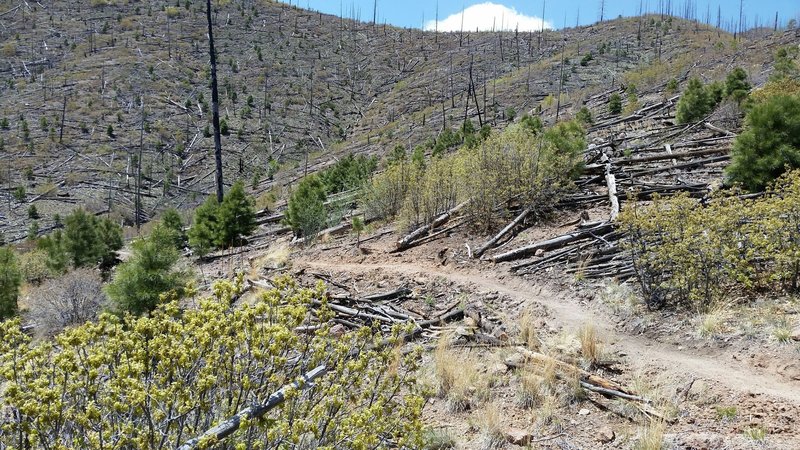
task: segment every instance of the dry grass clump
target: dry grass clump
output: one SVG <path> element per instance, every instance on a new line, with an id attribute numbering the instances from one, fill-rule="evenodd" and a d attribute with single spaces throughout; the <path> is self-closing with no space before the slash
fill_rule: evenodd
<path id="1" fill-rule="evenodd" d="M 641 300 L 637 296 L 633 288 L 628 284 L 621 284 L 615 281 L 608 281 L 601 292 L 600 297 L 602 301 L 610 306 L 614 313 L 624 318 L 630 317 L 637 313 L 641 304 Z"/>
<path id="2" fill-rule="evenodd" d="M 446 399 L 448 407 L 452 412 L 460 412 L 474 407 L 482 400 L 486 398 L 488 391 L 488 377 L 482 377 L 478 367 L 478 362 L 469 355 L 458 353 L 449 347 L 449 336 L 442 336 L 434 353 L 435 374 L 438 385 L 439 396 Z"/>
<path id="3" fill-rule="evenodd" d="M 595 328 L 593 324 L 586 324 L 579 330 L 578 335 L 581 345 L 581 355 L 588 364 L 589 366 L 593 366 L 601 359 L 602 347 Z"/>
<path id="4" fill-rule="evenodd" d="M 639 437 L 632 448 L 635 450 L 661 450 L 664 444 L 664 438 L 665 424 L 661 421 L 651 421 L 640 430 Z"/>
<path id="5" fill-rule="evenodd" d="M 553 360 L 541 366 L 526 368 L 520 377 L 520 389 L 519 402 L 521 406 L 528 408 L 539 407 L 550 398 L 557 395 L 557 377 L 555 360 Z"/>
<path id="6" fill-rule="evenodd" d="M 442 450 L 455 448 L 456 444 L 455 439 L 449 430 L 444 428 L 439 428 L 435 429 L 427 429 L 423 436 L 423 450 Z"/>
<path id="7" fill-rule="evenodd" d="M 698 319 L 699 320 L 698 331 L 699 336 L 705 338 L 712 338 L 724 332 L 725 328 L 725 323 L 726 317 L 724 312 L 721 308 L 717 308 L 711 310 L 705 314 L 701 315 Z"/>
<path id="8" fill-rule="evenodd" d="M 542 343 L 538 335 L 538 326 L 535 316 L 527 311 L 521 315 L 519 323 L 520 331 L 519 340 L 529 349 L 535 351 L 541 347 Z"/>
<path id="9" fill-rule="evenodd" d="M 479 417 L 477 422 L 480 433 L 480 449 L 485 450 L 490 450 L 502 448 L 505 440 L 502 428 L 503 426 L 503 421 L 501 409 L 497 404 L 492 402 L 486 405 L 484 409 L 479 412 Z"/>

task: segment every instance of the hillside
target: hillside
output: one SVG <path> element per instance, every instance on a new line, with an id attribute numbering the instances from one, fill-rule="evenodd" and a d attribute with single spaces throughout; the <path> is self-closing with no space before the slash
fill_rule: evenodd
<path id="1" fill-rule="evenodd" d="M 600 120 L 604 117 L 603 98 L 621 85 L 634 83 L 645 99 L 673 77 L 683 80 L 691 73 L 717 79 L 735 65 L 745 67 L 756 81 L 763 80 L 774 46 L 792 39 L 789 34 L 765 35 L 742 43 L 721 32 L 678 19 L 661 20 L 658 16 L 618 20 L 592 26 L 546 33 L 430 33 L 355 22 L 270 2 L 229 2 L 214 13 L 220 69 L 221 111 L 229 132 L 223 139 L 226 183 L 242 178 L 258 197 L 268 191 L 281 197 L 297 178 L 298 167 L 311 172 L 348 152 L 382 154 L 400 143 L 410 148 L 436 136 L 445 127 L 458 128 L 465 118 L 501 127 L 511 116 L 542 109 L 545 117 L 554 118 L 562 56 L 564 60 L 561 115 L 571 116 L 586 99 Z M 211 192 L 212 170 L 207 56 L 204 9 L 198 4 L 177 7 L 168 2 L 150 2 L 148 6 L 104 1 L 8 5 L 0 20 L 3 51 L 0 117 L 7 119 L 8 127 L 1 131 L 4 145 L 2 232 L 11 240 L 23 239 L 27 231 L 26 208 L 34 203 L 43 214 L 38 227 L 44 232 L 78 203 L 132 225 L 138 177 L 141 173 L 142 220 L 149 220 L 168 204 L 190 209 Z M 12 193 L 23 186 L 25 194 L 14 200 Z M 590 52 L 594 59 L 578 64 Z M 470 80 L 476 91 L 469 100 Z M 266 195 L 260 205 L 271 204 Z"/>
<path id="2" fill-rule="evenodd" d="M 0 2 L 0 366 L 0 448 L 167 448 L 636 449 L 800 449 L 800 169 L 800 125 L 800 30 L 756 29 L 738 36 L 692 21 L 654 14 L 541 33 L 489 32 L 436 33 L 354 21 L 265 0 L 223 0 L 213 13 L 223 125 L 224 202 L 205 201 L 215 192 L 210 79 L 205 2 L 130 2 L 119 0 Z M 752 184 L 735 184 L 736 164 Z"/>

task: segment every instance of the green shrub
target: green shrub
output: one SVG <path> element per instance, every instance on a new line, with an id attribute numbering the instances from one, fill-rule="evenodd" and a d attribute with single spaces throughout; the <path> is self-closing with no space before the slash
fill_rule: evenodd
<path id="1" fill-rule="evenodd" d="M 5 247 L 0 247 L 0 321 L 10 318 L 16 315 L 18 311 L 18 306 L 17 302 L 21 280 L 20 272 L 17 263 L 17 259 L 12 249 Z"/>
<path id="2" fill-rule="evenodd" d="M 770 77 L 770 81 L 792 80 L 796 80 L 800 79 L 800 70 L 797 65 L 796 60 L 799 52 L 796 47 L 785 47 L 780 49 L 776 52 L 773 67 L 773 71 Z"/>
<path id="3" fill-rule="evenodd" d="M 116 253 L 123 245 L 121 227 L 107 218 L 100 219 L 81 208 L 79 208 L 66 217 L 63 235 L 59 241 L 60 249 L 53 249 L 54 254 L 63 250 L 74 268 L 87 267 L 99 264 L 102 269 L 106 270 L 114 265 L 116 258 Z"/>
<path id="4" fill-rule="evenodd" d="M 326 197 L 325 186 L 318 175 L 309 175 L 301 180 L 297 187 L 292 193 L 289 199 L 285 219 L 286 223 L 291 227 L 296 236 L 312 237 L 324 228 L 327 221 L 327 213 L 325 205 Z"/>
<path id="5" fill-rule="evenodd" d="M 161 295 L 171 291 L 181 294 L 189 276 L 183 271 L 175 270 L 174 267 L 180 256 L 178 250 L 174 247 L 175 233 L 161 224 L 157 224 L 149 236 L 134 241 L 131 245 L 133 255 L 129 260 L 121 264 L 116 270 L 112 280 L 106 288 L 106 292 L 113 304 L 114 311 L 121 314 L 127 312 L 139 315 L 153 310 L 159 304 Z"/>
<path id="6" fill-rule="evenodd" d="M 319 174 L 320 180 L 323 183 L 326 194 L 333 194 L 359 188 L 366 182 L 377 167 L 377 158 L 362 155 L 356 156 L 351 153 L 339 160 L 332 166 L 324 170 Z M 401 150 L 405 154 L 404 147 L 400 146 Z M 398 153 L 395 157 L 399 157 Z"/>
<path id="7" fill-rule="evenodd" d="M 163 214 L 161 218 L 161 223 L 169 230 L 173 232 L 175 237 L 174 244 L 175 247 L 180 250 L 184 248 L 187 242 L 187 237 L 184 228 L 183 220 L 177 210 L 173 208 L 168 208 Z"/>
<path id="8" fill-rule="evenodd" d="M 621 96 L 617 93 L 613 93 L 609 98 L 609 112 L 613 115 L 617 115 L 621 114 L 622 110 L 622 100 Z"/>
<path id="9" fill-rule="evenodd" d="M 327 370 L 314 384 L 291 390 L 282 406 L 271 410 L 263 420 L 242 421 L 242 428 L 215 445 L 203 440 L 202 448 L 258 448 L 271 441 L 288 450 L 319 448 L 422 448 L 424 390 L 417 381 L 418 351 L 406 356 L 395 350 L 404 329 L 397 327 L 385 335 L 367 327 L 339 335 L 332 333 L 331 315 L 326 307 L 313 311 L 321 316 L 321 326 L 310 333 L 295 332 L 311 315 L 311 301 L 327 303 L 326 291 L 301 289 L 286 279 L 279 279 L 277 289 L 263 293 L 251 303 L 231 308 L 230 300 L 241 293 L 241 283 L 219 282 L 213 286 L 214 297 L 200 300 L 198 306 L 182 310 L 177 301 L 171 301 L 145 317 L 101 315 L 97 322 L 73 327 L 56 336 L 54 342 L 31 342 L 15 320 L 0 325 L 0 385 L 4 387 L 0 408 L 15 420 L 4 421 L 0 448 L 99 449 L 98 430 L 113 440 L 113 447 L 128 449 L 175 448 L 247 407 L 265 402 L 270 395 L 312 369 L 324 364 Z"/>
<path id="10" fill-rule="evenodd" d="M 788 168 L 800 168 L 800 96 L 776 95 L 760 103 L 755 104 L 747 114 L 744 131 L 736 138 L 732 152 L 732 161 L 726 172 L 732 182 L 741 184 L 750 191 L 760 191 L 784 172 Z"/>
<path id="11" fill-rule="evenodd" d="M 218 242 L 218 246 L 223 248 L 225 247 L 238 246 L 244 244 L 244 237 L 252 233 L 256 226 L 255 221 L 255 214 L 253 200 L 245 194 L 243 182 L 236 182 L 226 194 L 222 202 L 218 211 L 218 223 L 220 224 Z"/>
<path id="12" fill-rule="evenodd" d="M 690 79 L 687 87 L 680 99 L 678 103 L 676 117 L 679 124 L 695 122 L 705 117 L 712 111 L 715 104 L 712 95 L 698 78 Z"/>
<path id="13" fill-rule="evenodd" d="M 19 270 L 22 277 L 26 282 L 31 283 L 38 284 L 48 278 L 52 277 L 57 274 L 49 267 L 47 252 L 41 249 L 35 249 L 19 256 Z"/>
<path id="14" fill-rule="evenodd" d="M 39 224 L 37 220 L 33 220 L 30 224 L 28 228 L 27 235 L 27 240 L 30 241 L 34 242 L 37 240 L 39 232 Z"/>
<path id="15" fill-rule="evenodd" d="M 389 166 L 396 164 L 402 163 L 406 161 L 408 157 L 406 148 L 403 144 L 399 144 L 393 148 L 393 149 L 388 155 L 386 161 L 386 165 Z"/>
<path id="16" fill-rule="evenodd" d="M 666 87 L 666 94 L 671 95 L 677 92 L 679 85 L 677 79 L 673 78 L 667 82 Z"/>
<path id="17" fill-rule="evenodd" d="M 485 230 L 495 225 L 498 220 L 505 220 L 508 212 L 504 208 L 512 198 L 523 204 L 534 204 L 542 214 L 557 201 L 561 194 L 571 187 L 572 178 L 580 173 L 582 152 L 585 147 L 585 132 L 576 121 L 561 123 L 544 131 L 538 118 L 523 118 L 519 124 L 509 126 L 501 133 L 492 135 L 475 148 L 463 147 L 456 152 L 430 161 L 427 166 L 417 163 L 393 166 L 381 175 L 376 176 L 366 190 L 365 205 L 368 214 L 382 213 L 378 217 L 388 217 L 399 214 L 405 226 L 411 228 L 431 220 L 461 202 L 471 200 L 466 212 L 473 217 L 470 223 L 478 229 Z"/>
<path id="18" fill-rule="evenodd" d="M 740 104 L 746 99 L 751 89 L 751 85 L 748 81 L 748 74 L 741 68 L 736 68 L 728 74 L 725 83 L 725 96 L 734 100 Z"/>
<path id="19" fill-rule="evenodd" d="M 798 292 L 800 288 L 800 170 L 783 175 L 765 196 L 757 199 L 744 199 L 726 192 L 702 204 L 684 194 L 668 199 L 656 197 L 645 207 L 632 201 L 620 216 L 621 229 L 625 232 L 628 248 L 646 300 L 652 308 L 672 304 L 686 305 L 700 312 L 705 312 L 735 297 L 741 298 L 765 289 L 773 292 L 782 288 L 789 292 Z"/>
<path id="20" fill-rule="evenodd" d="M 587 107 L 582 107 L 577 113 L 575 118 L 581 123 L 586 126 L 591 126 L 594 122 L 592 115 L 590 111 Z"/>
<path id="21" fill-rule="evenodd" d="M 217 246 L 217 238 L 219 225 L 218 222 L 217 212 L 219 208 L 219 204 L 214 196 L 211 196 L 202 204 L 195 211 L 192 225 L 188 233 L 188 243 L 195 253 L 202 257 Z"/>
<path id="22" fill-rule="evenodd" d="M 31 219 L 35 220 L 40 218 L 40 216 L 36 207 L 35 204 L 31 204 L 27 210 L 28 218 Z"/>
<path id="23" fill-rule="evenodd" d="M 26 197 L 26 190 L 24 186 L 18 186 L 18 187 L 14 189 L 12 195 L 16 201 L 21 203 L 21 202 L 25 201 Z"/>
<path id="24" fill-rule="evenodd" d="M 245 239 L 256 227 L 253 200 L 245 194 L 243 183 L 238 180 L 225 195 L 222 203 L 217 203 L 216 198 L 212 196 L 202 205 L 196 209 L 193 224 L 188 233 L 189 245 L 201 256 L 207 254 L 209 250 L 216 248 L 220 249 L 243 245 Z"/>

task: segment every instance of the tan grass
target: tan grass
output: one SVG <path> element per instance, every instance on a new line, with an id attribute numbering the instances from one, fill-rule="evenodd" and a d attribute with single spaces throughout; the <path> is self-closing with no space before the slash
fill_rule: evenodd
<path id="1" fill-rule="evenodd" d="M 503 430 L 503 417 L 501 408 L 498 404 L 491 402 L 486 405 L 483 409 L 476 412 L 479 416 L 477 422 L 480 432 L 480 448 L 484 450 L 490 450 L 502 448 L 505 441 Z"/>
<path id="2" fill-rule="evenodd" d="M 602 349 L 602 345 L 597 335 L 596 328 L 591 324 L 587 323 L 581 327 L 578 333 L 578 337 L 581 344 L 581 354 L 582 356 L 590 366 L 594 365 L 601 359 Z"/>
<path id="3" fill-rule="evenodd" d="M 470 355 L 458 353 L 449 347 L 449 336 L 441 336 L 434 354 L 435 377 L 437 381 L 439 396 L 446 399 L 448 408 L 453 412 L 460 412 L 474 407 L 482 400 L 488 396 L 488 377 L 482 377 L 478 369 L 478 362 Z"/>
<path id="4" fill-rule="evenodd" d="M 640 430 L 639 437 L 632 448 L 635 450 L 661 450 L 664 444 L 664 438 L 665 424 L 661 421 L 651 421 Z"/>

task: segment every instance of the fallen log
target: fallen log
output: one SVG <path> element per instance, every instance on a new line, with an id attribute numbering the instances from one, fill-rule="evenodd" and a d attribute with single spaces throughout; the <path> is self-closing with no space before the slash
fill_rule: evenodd
<path id="1" fill-rule="evenodd" d="M 435 228 L 445 223 L 456 213 L 468 204 L 469 200 L 456 206 L 445 213 L 435 218 L 431 223 L 421 226 L 397 241 L 395 251 L 401 251 L 411 247 L 413 242 L 423 237 Z"/>
<path id="2" fill-rule="evenodd" d="M 672 166 L 666 166 L 637 172 L 633 172 L 629 175 L 638 177 L 642 176 L 649 175 L 677 169 L 686 169 L 729 160 L 731 155 L 723 155 L 715 157 L 700 160 L 688 162 Z"/>
<path id="3" fill-rule="evenodd" d="M 533 254 L 538 250 L 550 250 L 560 248 L 570 243 L 591 237 L 598 233 L 603 233 L 614 228 L 611 223 L 604 223 L 588 229 L 577 231 L 522 247 L 495 256 L 491 258 L 494 263 L 509 261 L 517 259 Z"/>
<path id="4" fill-rule="evenodd" d="M 242 422 L 260 418 L 268 412 L 284 402 L 288 392 L 305 389 L 311 386 L 314 381 L 322 376 L 328 371 L 326 365 L 321 365 L 301 376 L 299 380 L 283 387 L 276 392 L 270 395 L 266 402 L 260 405 L 256 405 L 246 408 L 195 438 L 191 439 L 179 447 L 178 450 L 193 450 L 197 448 L 201 442 L 218 442 L 234 433 L 240 426 Z"/>
<path id="5" fill-rule="evenodd" d="M 410 294 L 411 290 L 404 286 L 388 292 L 372 294 L 361 297 L 365 301 L 377 301 L 390 300 L 404 297 Z"/>
<path id="6" fill-rule="evenodd" d="M 516 351 L 525 357 L 526 361 L 531 361 L 540 364 L 554 364 L 556 368 L 569 375 L 576 375 L 580 378 L 582 383 L 586 383 L 595 387 L 604 389 L 610 391 L 615 391 L 628 396 L 635 396 L 635 393 L 628 391 L 614 381 L 592 374 L 574 365 L 566 363 L 557 359 L 541 353 L 534 352 L 526 348 L 517 346 Z M 641 400 L 648 404 L 646 399 Z"/>
<path id="7" fill-rule="evenodd" d="M 334 303 L 328 302 L 327 305 L 331 310 L 345 315 L 349 318 L 359 318 L 370 319 L 374 321 L 379 321 L 389 323 L 396 323 L 397 321 L 391 318 L 368 313 L 361 310 L 347 307 Z M 312 300 L 312 305 L 316 307 L 322 306 L 322 302 L 318 300 Z"/>
<path id="8" fill-rule="evenodd" d="M 531 206 L 523 211 L 497 234 L 476 250 L 473 254 L 472 258 L 480 258 L 486 251 L 495 246 L 497 242 L 518 225 L 533 211 L 533 207 Z"/>
<path id="9" fill-rule="evenodd" d="M 705 122 L 704 127 L 712 131 L 732 137 L 738 136 L 734 133 L 727 130 L 725 130 L 715 126 L 709 122 Z"/>
<path id="10" fill-rule="evenodd" d="M 633 165 L 641 163 L 665 160 L 669 159 L 673 161 L 673 166 L 677 165 L 676 159 L 683 158 L 694 157 L 727 152 L 728 148 L 721 147 L 706 149 L 681 152 L 673 152 L 672 148 L 669 144 L 665 144 L 666 152 L 667 153 L 633 158 L 617 159 L 613 164 L 622 165 Z"/>
<path id="11" fill-rule="evenodd" d="M 610 162 L 606 166 L 606 173 L 605 177 L 608 189 L 608 196 L 611 203 L 611 211 L 610 215 L 609 222 L 614 222 L 619 214 L 620 210 L 619 200 L 617 195 L 617 191 L 616 180 L 615 176 L 612 172 L 612 167 Z"/>

